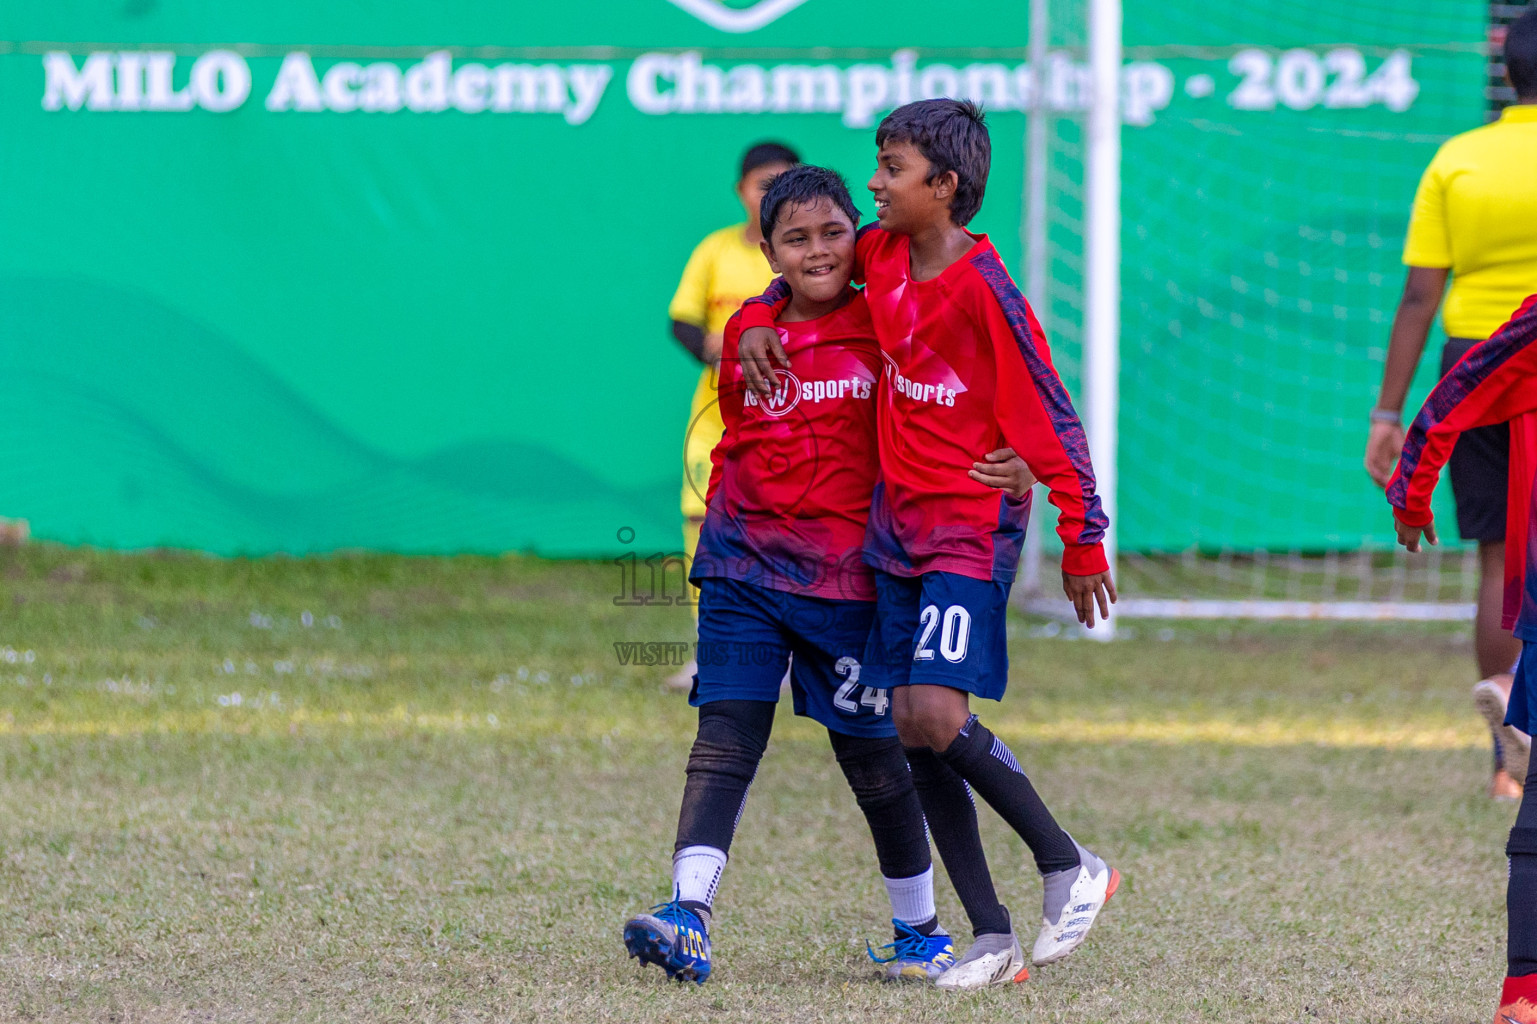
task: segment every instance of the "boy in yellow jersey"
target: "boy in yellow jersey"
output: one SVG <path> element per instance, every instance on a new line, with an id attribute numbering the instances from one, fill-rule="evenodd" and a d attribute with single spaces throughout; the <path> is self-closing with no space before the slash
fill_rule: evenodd
<path id="1" fill-rule="evenodd" d="M 1510 26 L 1504 45 L 1507 75 L 1519 98 L 1496 122 L 1455 136 L 1442 145 L 1423 176 L 1415 197 L 1403 258 L 1409 273 L 1392 331 L 1379 401 L 1372 413 L 1365 468 L 1379 485 L 1386 486 L 1405 439 L 1400 413 L 1444 292 L 1443 324 L 1447 337 L 1440 368 L 1444 376 L 1472 347 L 1490 336 L 1537 286 L 1537 190 L 1532 187 L 1537 160 L 1537 9 L 1532 9 Z M 1480 581 L 1475 628 L 1475 653 L 1482 681 L 1474 687 L 1474 702 L 1494 733 L 1496 758 L 1489 794 L 1497 799 L 1518 800 L 1527 770 L 1530 739 L 1504 722 L 1513 664 L 1522 646 L 1501 624 L 1509 448 L 1509 426 L 1503 423 L 1469 430 L 1458 439 L 1449 466 L 1460 536 L 1479 545 Z"/>
<path id="2" fill-rule="evenodd" d="M 692 400 L 684 447 L 684 475 L 681 506 L 684 517 L 684 552 L 691 565 L 706 511 L 705 499 L 711 472 L 711 453 L 725 431 L 716 399 L 716 383 L 725 325 L 745 300 L 761 294 L 775 276 L 761 250 L 760 204 L 769 180 L 801 162 L 797 152 L 778 142 L 763 142 L 750 147 L 743 156 L 736 192 L 748 219 L 706 235 L 691 254 L 669 308 L 673 336 L 704 365 Z M 697 667 L 690 662 L 670 682 L 676 689 L 689 690 Z"/>

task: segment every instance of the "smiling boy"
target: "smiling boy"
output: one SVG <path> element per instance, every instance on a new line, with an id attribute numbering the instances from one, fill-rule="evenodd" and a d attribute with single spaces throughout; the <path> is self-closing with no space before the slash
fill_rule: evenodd
<path id="1" fill-rule="evenodd" d="M 976 941 L 959 962 L 936 981 L 943 988 L 971 988 L 1017 980 L 1027 966 L 1007 911 L 995 898 L 969 790 L 983 797 L 1027 843 L 1044 881 L 1042 924 L 1031 957 L 1037 965 L 1058 961 L 1077 949 L 1118 884 L 1120 875 L 1062 831 L 1010 750 L 970 712 L 970 696 L 1001 700 L 1008 681 L 1005 612 L 1029 513 L 1028 501 L 1014 502 L 985 486 L 971 452 L 1008 446 L 1019 452 L 1060 510 L 1064 589 L 1086 627 L 1116 599 L 1101 541 L 1108 522 L 1099 504 L 1084 431 L 1051 361 L 1042 329 L 987 238 L 964 230 L 982 204 L 990 165 L 990 142 L 979 107 L 969 102 L 936 98 L 899 107 L 877 128 L 878 169 L 869 182 L 881 227 L 861 232 L 857 249 L 872 319 L 886 368 L 878 408 L 880 470 L 864 544 L 864 559 L 876 570 L 877 626 L 866 660 L 868 677 L 891 689 L 896 724 L 936 846 L 973 924 Z M 789 291 L 780 281 L 743 309 L 740 348 L 744 376 L 760 392 L 795 362 L 768 325 Z"/>

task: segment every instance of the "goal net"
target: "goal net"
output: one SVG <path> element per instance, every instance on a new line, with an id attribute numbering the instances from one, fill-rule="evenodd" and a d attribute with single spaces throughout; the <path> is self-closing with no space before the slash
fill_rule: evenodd
<path id="1" fill-rule="evenodd" d="M 1393 314 L 1403 285 L 1402 246 L 1416 181 L 1442 141 L 1485 122 L 1500 97 L 1488 63 L 1490 26 L 1516 11 L 1442 0 L 1370 0 L 1331 7 L 1309 0 L 1285 0 L 1265 6 L 1227 5 L 1219 15 L 1199 5 L 1126 5 L 1121 90 L 1119 375 L 1115 521 L 1122 617 L 1470 618 L 1476 583 L 1476 552 L 1456 539 L 1448 486 L 1436 497 L 1443 544 L 1424 556 L 1396 551 L 1387 502 L 1363 471 L 1362 458 Z M 1048 43 L 1031 51 L 1044 64 L 1027 134 L 1023 283 L 1052 341 L 1054 358 L 1080 404 L 1091 408 L 1097 397 L 1084 372 L 1087 223 L 1094 197 L 1086 187 L 1090 0 L 1034 0 Z M 1028 604 L 1058 613 L 1054 510 L 1040 494 L 1019 591 Z M 1422 361 L 1406 417 L 1436 380 L 1443 336 L 1437 324 Z"/>

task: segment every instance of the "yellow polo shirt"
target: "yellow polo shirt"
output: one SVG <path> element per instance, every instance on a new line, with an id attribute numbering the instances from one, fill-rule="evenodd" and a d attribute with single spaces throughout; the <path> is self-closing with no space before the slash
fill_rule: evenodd
<path id="1" fill-rule="evenodd" d="M 1537 104 L 1507 107 L 1498 121 L 1453 137 L 1441 146 L 1422 178 L 1415 197 L 1403 257 L 1406 265 L 1451 269 L 1451 284 L 1443 309 L 1443 323 L 1448 336 L 1484 340 L 1505 323 L 1526 297 L 1537 291 Z"/>
<path id="2" fill-rule="evenodd" d="M 669 319 L 698 325 L 708 333 L 719 333 L 744 301 L 761 294 L 775 277 L 759 247 L 746 241 L 746 223 L 720 229 L 705 237 L 692 252 L 669 308 Z M 702 372 L 693 397 L 685 441 L 682 510 L 687 517 L 703 517 L 711 466 L 710 455 L 724 431 L 716 399 L 716 370 L 708 366 Z"/>

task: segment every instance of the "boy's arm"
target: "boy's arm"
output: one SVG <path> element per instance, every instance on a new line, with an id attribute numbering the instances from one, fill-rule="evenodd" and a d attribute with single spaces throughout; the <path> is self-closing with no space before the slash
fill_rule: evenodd
<path id="1" fill-rule="evenodd" d="M 1370 424 L 1364 464 L 1371 479 L 1381 487 L 1386 487 L 1405 438 L 1405 431 L 1401 423 L 1403 406 L 1444 292 L 1449 273 L 1448 269 L 1411 266 L 1408 270 L 1404 290 L 1393 321 L 1378 400 Z M 1399 415 L 1397 420 L 1386 417 L 1390 413 Z"/>
<path id="2" fill-rule="evenodd" d="M 705 351 L 705 326 L 708 320 L 708 296 L 712 273 L 712 253 L 707 239 L 696 246 L 686 264 L 668 310 L 673 336 L 689 353 L 702 362 L 707 362 Z"/>
<path id="3" fill-rule="evenodd" d="M 747 299 L 734 316 L 740 319 L 742 333 L 754 328 L 766 328 L 772 331 L 778 317 L 783 311 L 790 298 L 790 290 L 782 277 L 775 277 L 763 293 L 758 296 Z"/>
<path id="4" fill-rule="evenodd" d="M 1010 448 L 1006 447 L 986 453 L 983 461 L 974 462 L 967 475 L 972 479 L 995 489 L 1003 491 L 1017 502 L 1025 500 L 1031 489 L 1038 481 L 1025 462 Z"/>
<path id="5" fill-rule="evenodd" d="M 1471 349 L 1433 389 L 1409 429 L 1396 470 L 1386 491 L 1398 522 L 1415 530 L 1412 549 L 1417 547 L 1418 531 L 1433 523 L 1430 501 L 1441 468 L 1449 457 L 1460 433 L 1473 427 L 1506 421 L 1537 408 L 1537 295 L 1528 298 L 1512 318 L 1490 338 Z"/>
<path id="6" fill-rule="evenodd" d="M 717 401 L 720 414 L 725 428 L 721 439 L 711 452 L 711 474 L 706 496 L 706 506 L 712 502 L 722 477 L 725 452 L 733 441 L 742 415 L 744 392 L 739 361 L 736 357 L 740 330 L 740 311 L 727 322 L 724 332 L 721 367 L 718 379 Z"/>
<path id="7" fill-rule="evenodd" d="M 1050 489 L 1049 499 L 1059 510 L 1058 533 L 1064 543 L 1063 570 L 1073 576 L 1089 576 L 1109 571 L 1102 538 L 1109 524 L 1095 490 L 1096 484 L 1084 431 L 1068 395 L 1051 362 L 1043 332 L 1024 299 L 998 265 L 1001 280 L 995 282 L 985 270 L 984 276 L 992 295 L 980 297 L 981 319 L 992 343 L 997 373 L 995 412 L 1006 443 L 1021 455 L 1037 478 Z"/>
<path id="8" fill-rule="evenodd" d="M 790 290 L 781 277 L 776 277 L 762 295 L 747 300 L 733 319 L 740 320 L 740 336 L 735 358 L 741 369 L 745 384 L 766 397 L 771 395 L 777 383 L 776 366 L 788 368 L 789 360 L 782 348 L 774 324 L 790 299 Z"/>
<path id="9" fill-rule="evenodd" d="M 775 366 L 789 369 L 790 363 L 780 344 L 774 324 L 790 298 L 790 290 L 781 278 L 776 278 L 762 295 L 746 301 L 740 311 L 742 322 L 739 356 L 746 384 L 765 396 L 770 395 L 776 385 Z M 864 281 L 864 260 L 877 240 L 873 234 L 878 228 L 872 223 L 858 232 L 852 283 L 863 285 Z"/>
<path id="10" fill-rule="evenodd" d="M 670 323 L 673 336 L 686 351 L 701 363 L 707 362 L 705 351 L 706 341 L 706 335 L 703 327 L 694 323 L 673 319 Z"/>
<path id="11" fill-rule="evenodd" d="M 1445 291 L 1452 260 L 1451 240 L 1446 221 L 1445 192 L 1442 157 L 1439 152 L 1424 172 L 1416 190 L 1402 257 L 1408 268 L 1403 294 L 1393 320 L 1377 404 L 1372 417 L 1364 463 L 1368 474 L 1379 486 L 1386 487 L 1405 438 L 1402 417 L 1403 405 Z M 1395 421 L 1390 414 L 1400 414 Z"/>

